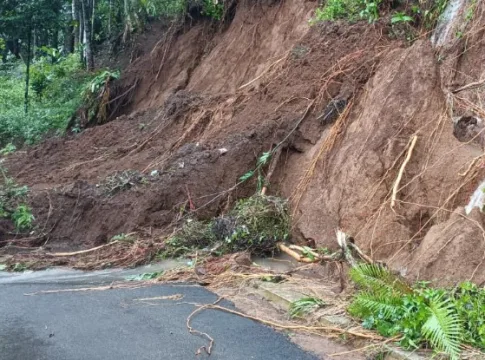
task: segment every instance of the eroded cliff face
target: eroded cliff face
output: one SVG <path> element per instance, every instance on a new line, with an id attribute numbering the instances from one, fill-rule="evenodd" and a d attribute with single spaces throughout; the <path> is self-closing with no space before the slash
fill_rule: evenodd
<path id="1" fill-rule="evenodd" d="M 466 14 L 470 5 L 467 1 L 450 2 L 451 11 L 430 41 L 428 35 L 411 44 L 389 37 L 389 25 L 384 19 L 375 24 L 335 22 L 308 27 L 308 20 L 317 3 L 308 1 L 287 0 L 257 2 L 239 1 L 233 21 L 220 30 L 203 21 L 171 31 L 164 30 L 125 71 L 122 83 L 137 84 L 132 103 L 118 120 L 85 131 L 79 136 L 51 140 L 6 160 L 11 174 L 33 188 L 32 199 L 38 220 L 49 230 L 50 249 L 87 247 L 104 243 L 114 235 L 146 228 L 156 244 L 176 221 L 181 209 L 190 200 L 201 218 L 223 213 L 230 202 L 254 192 L 254 183 L 249 182 L 233 188 L 239 177 L 254 167 L 257 156 L 283 142 L 282 151 L 268 191 L 291 199 L 295 241 L 313 237 L 320 246 L 336 247 L 335 230 L 338 226 L 354 237 L 358 245 L 371 256 L 413 276 L 450 282 L 471 278 L 478 282 L 485 281 L 485 238 L 480 211 L 466 215 L 462 208 L 483 177 L 480 136 L 460 142 L 455 136 L 453 119 L 463 115 L 483 118 L 481 83 L 485 52 L 483 37 L 485 4 L 477 3 L 472 18 Z M 150 181 L 108 196 L 99 189 L 116 171 L 136 170 Z M 343 101 L 342 113 L 325 122 L 322 115 L 332 101 Z"/>

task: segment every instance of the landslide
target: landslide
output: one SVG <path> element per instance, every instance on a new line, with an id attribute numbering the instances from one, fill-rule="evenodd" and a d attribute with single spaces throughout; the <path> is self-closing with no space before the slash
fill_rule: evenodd
<path id="1" fill-rule="evenodd" d="M 335 230 L 338 226 L 353 237 L 360 248 L 376 260 L 382 261 L 406 275 L 449 283 L 464 279 L 485 282 L 485 239 L 482 214 L 477 209 L 467 216 L 462 208 L 484 176 L 479 141 L 460 142 L 454 135 L 453 117 L 471 114 L 480 117 L 483 94 L 479 86 L 455 91 L 482 78 L 484 4 L 479 2 L 474 16 L 461 31 L 446 31 L 430 40 L 429 33 L 411 44 L 393 37 L 388 18 L 372 23 L 327 22 L 311 27 L 307 23 L 317 3 L 309 1 L 283 0 L 279 1 L 238 1 L 232 21 L 219 28 L 206 18 L 181 26 L 162 27 L 158 41 L 147 41 L 147 46 L 125 70 L 119 85 L 121 89 L 135 89 L 123 105 L 116 120 L 67 137 L 52 139 L 6 158 L 6 167 L 16 180 L 31 187 L 30 199 L 38 227 L 34 234 L 19 236 L 2 229 L 3 252 L 40 266 L 47 262 L 87 267 L 136 264 L 154 256 L 181 217 L 189 215 L 205 219 L 225 212 L 236 199 L 254 194 L 255 180 L 235 186 L 239 177 L 254 167 L 259 155 L 281 143 L 283 151 L 273 175 L 269 192 L 291 199 L 295 242 L 313 238 L 319 246 L 336 247 Z M 134 232 L 147 240 L 141 245 L 114 244 L 107 255 L 93 255 L 82 263 L 69 256 L 50 260 L 31 251 L 31 247 L 46 252 L 81 250 L 106 244 L 114 235 Z M 337 99 L 347 104 L 343 113 L 330 121 L 321 121 L 326 108 Z M 463 13 L 457 24 L 465 24 Z"/>

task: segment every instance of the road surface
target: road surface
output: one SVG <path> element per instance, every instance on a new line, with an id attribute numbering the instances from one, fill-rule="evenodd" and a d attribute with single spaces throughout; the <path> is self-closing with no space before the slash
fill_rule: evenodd
<path id="1" fill-rule="evenodd" d="M 29 276 L 0 276 L 0 360 L 169 360 L 209 359 L 246 360 L 252 359 L 269 360 L 312 360 L 316 358 L 289 341 L 284 334 L 250 320 L 215 310 L 204 311 L 195 316 L 192 322 L 193 327 L 212 336 L 215 342 L 211 357 L 205 354 L 195 355 L 197 349 L 208 344 L 207 339 L 189 334 L 186 325 L 186 319 L 196 308 L 194 304 L 209 304 L 218 299 L 216 295 L 199 286 L 183 285 L 157 285 L 135 289 L 113 289 L 101 291 L 57 292 L 26 296 L 25 294 L 54 289 L 58 290 L 89 287 L 107 281 L 96 277 L 44 275 L 37 273 Z M 139 300 L 145 298 L 172 296 L 184 297 L 178 300 Z M 221 305 L 233 308 L 231 303 L 222 301 Z"/>

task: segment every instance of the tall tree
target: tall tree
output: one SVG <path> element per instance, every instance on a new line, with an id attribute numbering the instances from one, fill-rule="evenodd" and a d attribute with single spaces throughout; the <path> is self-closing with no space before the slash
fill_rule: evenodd
<path id="1" fill-rule="evenodd" d="M 92 37 L 91 33 L 92 29 L 91 16 L 92 10 L 91 5 L 92 7 L 92 0 L 81 0 L 82 15 L 84 32 L 83 36 L 85 51 L 86 60 L 86 64 L 87 70 L 91 71 L 94 70 L 94 56 L 92 46 Z"/>

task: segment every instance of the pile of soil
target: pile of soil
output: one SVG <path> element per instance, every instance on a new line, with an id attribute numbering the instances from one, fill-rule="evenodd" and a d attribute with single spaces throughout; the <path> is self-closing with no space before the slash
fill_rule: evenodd
<path id="1" fill-rule="evenodd" d="M 478 282 L 485 281 L 483 221 L 481 212 L 468 216 L 456 208 L 464 205 L 484 175 L 479 158 L 483 152 L 478 142 L 460 143 L 453 135 L 452 116 L 480 115 L 483 92 L 477 88 L 455 92 L 460 87 L 480 79 L 482 68 L 483 3 L 470 25 L 470 34 L 447 41 L 447 46 L 437 48 L 424 38 L 412 44 L 393 38 L 389 23 L 384 19 L 374 24 L 331 22 L 309 27 L 308 21 L 317 2 L 284 0 L 276 1 L 239 1 L 232 21 L 220 29 L 204 18 L 190 24 L 157 27 L 122 74 L 120 89 L 137 84 L 131 101 L 119 110 L 121 115 L 115 121 L 85 130 L 81 134 L 52 139 L 6 158 L 10 176 L 31 187 L 30 197 L 38 227 L 32 240 L 21 244 L 49 251 L 80 250 L 104 244 L 117 234 L 137 232 L 159 245 L 182 217 L 190 215 L 205 219 L 227 212 L 234 200 L 255 193 L 255 179 L 235 187 L 239 177 L 254 168 L 259 155 L 280 145 L 283 150 L 271 179 L 270 193 L 291 199 L 295 242 L 313 238 L 319 246 L 336 247 L 335 230 L 338 226 L 354 237 L 358 245 L 372 257 L 413 276 L 450 282 L 471 278 Z M 112 193 L 104 191 L 102 184 L 111 183 L 120 171 L 134 171 L 142 177 L 137 183 Z M 342 115 L 326 116 L 336 103 Z M 411 140 L 417 135 L 417 141 L 411 152 Z M 17 238 L 1 243 L 15 245 Z"/>

